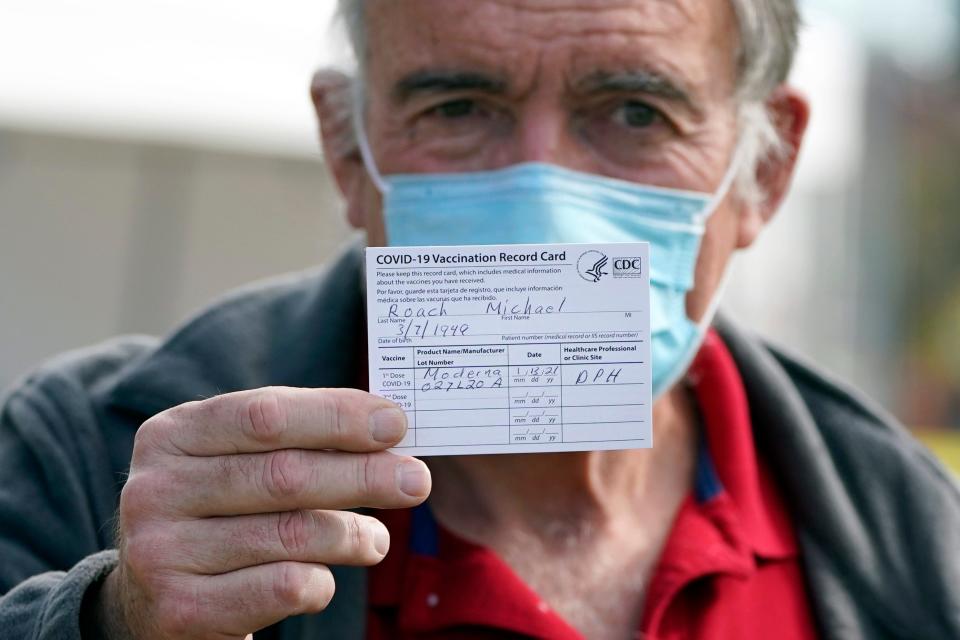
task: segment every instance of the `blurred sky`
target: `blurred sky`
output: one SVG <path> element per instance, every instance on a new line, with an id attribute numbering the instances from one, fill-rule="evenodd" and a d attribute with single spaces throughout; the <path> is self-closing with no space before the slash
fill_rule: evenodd
<path id="1" fill-rule="evenodd" d="M 307 97 L 307 83 L 312 68 L 329 61 L 344 48 L 328 28 L 335 0 L 282 0 L 268 4 L 251 0 L 4 0 L 0 13 L 0 124 L 21 128 L 177 142 L 232 148 L 311 155 L 316 153 L 315 127 Z M 930 75 L 942 72 L 945 62 L 956 59 L 957 27 L 955 0 L 804 0 L 808 21 L 818 28 L 809 37 L 829 40 L 828 46 L 806 46 L 797 70 L 798 81 L 821 100 L 820 108 L 844 110 L 840 100 L 831 105 L 831 84 L 847 74 L 832 68 L 838 61 L 856 65 L 855 49 L 869 42 L 881 47 L 912 72 Z M 823 34 L 824 15 L 834 27 Z M 823 135 L 846 135 L 834 128 Z"/>
<path id="2" fill-rule="evenodd" d="M 317 147 L 307 91 L 310 74 L 317 64 L 331 57 L 329 22 L 336 4 L 331 0 L 282 0 L 268 4 L 246 0 L 4 0 L 0 9 L 0 123 L 26 128 L 131 138 L 144 137 L 161 141 L 298 154 L 315 154 Z"/>

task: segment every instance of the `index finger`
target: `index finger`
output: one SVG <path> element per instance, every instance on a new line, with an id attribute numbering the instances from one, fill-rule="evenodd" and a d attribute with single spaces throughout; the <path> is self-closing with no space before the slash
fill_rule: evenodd
<path id="1" fill-rule="evenodd" d="M 287 387 L 267 387 L 259 389 L 229 393 L 201 401 L 186 403 L 159 414 L 142 425 L 138 436 L 159 436 L 158 443 L 171 453 L 195 456 L 209 456 L 270 451 L 288 448 L 311 449 L 331 449 L 358 452 L 376 451 L 395 445 L 406 432 L 406 417 L 402 410 L 389 400 L 355 389 L 310 389 Z"/>

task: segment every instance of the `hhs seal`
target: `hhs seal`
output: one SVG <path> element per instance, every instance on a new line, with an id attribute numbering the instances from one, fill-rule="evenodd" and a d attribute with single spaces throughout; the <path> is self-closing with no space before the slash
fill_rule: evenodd
<path id="1" fill-rule="evenodd" d="M 603 270 L 606 266 L 608 262 L 608 257 L 600 251 L 594 250 L 588 250 L 583 253 L 578 260 L 577 265 L 577 269 L 580 276 L 584 279 L 590 282 L 599 282 L 601 278 L 609 273 Z"/>

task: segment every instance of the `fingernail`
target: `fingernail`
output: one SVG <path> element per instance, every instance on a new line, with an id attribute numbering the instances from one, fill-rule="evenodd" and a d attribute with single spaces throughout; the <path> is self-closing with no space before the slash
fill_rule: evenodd
<path id="1" fill-rule="evenodd" d="M 370 431 L 372 438 L 378 442 L 385 443 L 393 443 L 400 440 L 406 428 L 406 417 L 403 411 L 395 408 L 382 408 L 373 412 L 370 417 Z"/>
<path id="2" fill-rule="evenodd" d="M 374 538 L 374 546 L 377 552 L 381 555 L 386 555 L 389 548 L 390 537 L 387 528 L 382 524 L 375 525 Z"/>
<path id="3" fill-rule="evenodd" d="M 398 465 L 397 469 L 398 477 L 398 485 L 401 491 L 409 496 L 419 498 L 424 497 L 429 493 L 431 484 L 430 474 L 425 464 L 416 460 L 411 460 Z"/>

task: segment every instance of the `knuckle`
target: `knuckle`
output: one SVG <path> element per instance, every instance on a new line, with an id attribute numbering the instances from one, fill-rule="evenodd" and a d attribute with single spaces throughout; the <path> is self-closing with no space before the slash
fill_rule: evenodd
<path id="1" fill-rule="evenodd" d="M 322 389 L 316 396 L 316 403 L 314 409 L 317 413 L 321 428 L 327 433 L 330 439 L 336 442 L 342 442 L 348 438 L 350 426 L 344 412 L 350 408 L 344 398 L 343 389 Z"/>
<path id="2" fill-rule="evenodd" d="M 123 552 L 124 564 L 130 575 L 138 584 L 148 586 L 164 572 L 169 546 L 166 539 L 158 533 L 144 531 L 140 531 L 124 539 Z"/>
<path id="3" fill-rule="evenodd" d="M 170 637 L 185 637 L 196 632 L 202 623 L 202 608 L 196 593 L 183 589 L 171 589 L 160 598 L 157 604 L 157 625 L 162 632 Z"/>
<path id="4" fill-rule="evenodd" d="M 366 407 L 367 398 L 371 397 L 369 393 L 353 389 L 328 389 L 324 391 L 324 401 L 323 408 L 325 420 L 332 435 L 336 437 L 338 441 L 342 443 L 364 441 L 369 437 L 366 427 Z"/>
<path id="5" fill-rule="evenodd" d="M 287 425 L 287 416 L 280 389 L 273 387 L 267 387 L 256 392 L 245 402 L 241 410 L 240 421 L 250 437 L 256 441 L 269 444 L 274 442 L 280 438 L 286 429 Z"/>
<path id="6" fill-rule="evenodd" d="M 287 554 L 292 557 L 300 557 L 307 549 L 310 537 L 308 516 L 302 511 L 291 511 L 278 514 L 277 532 L 280 543 Z"/>
<path id="7" fill-rule="evenodd" d="M 133 458 L 140 457 L 154 448 L 155 438 L 153 422 L 154 418 L 151 418 L 140 425 L 136 431 L 134 436 L 133 451 Z"/>
<path id="8" fill-rule="evenodd" d="M 304 567 L 292 562 L 284 562 L 279 564 L 275 579 L 274 592 L 277 599 L 284 607 L 290 610 L 299 612 L 305 609 L 309 603 L 310 589 L 310 577 Z"/>
<path id="9" fill-rule="evenodd" d="M 207 406 L 203 401 L 191 401 L 173 407 L 165 411 L 156 414 L 141 424 L 134 436 L 133 454 L 135 459 L 159 452 L 170 455 L 184 455 L 185 451 L 177 445 L 177 434 L 181 429 L 183 423 Z"/>
<path id="10" fill-rule="evenodd" d="M 264 471 L 263 483 L 269 495 L 276 499 L 290 498 L 304 491 L 307 487 L 308 479 L 301 461 L 301 454 L 298 450 L 282 449 L 268 453 Z"/>
<path id="11" fill-rule="evenodd" d="M 169 438 L 169 434 L 173 431 L 176 425 L 176 421 L 167 411 L 154 416 L 143 422 L 137 430 L 134 437 L 133 458 L 142 458 L 161 448 L 161 444 L 164 439 Z"/>
<path id="12" fill-rule="evenodd" d="M 353 555 L 360 554 L 372 547 L 372 540 L 369 528 L 358 516 L 354 515 L 351 517 L 347 518 L 345 522 L 346 532 L 346 540 Z"/>
<path id="13" fill-rule="evenodd" d="M 152 511 L 154 499 L 161 487 L 150 475 L 140 472 L 132 475 L 127 479 L 121 492 L 118 511 L 119 526 L 124 529 L 144 518 Z"/>
<path id="14" fill-rule="evenodd" d="M 329 415 L 329 422 L 334 433 L 340 441 L 346 440 L 350 435 L 350 422 L 347 418 L 347 412 L 349 409 L 349 404 L 344 394 L 335 392 L 326 394 L 328 400 L 327 404 Z"/>
<path id="15" fill-rule="evenodd" d="M 369 495 L 374 491 L 377 485 L 377 467 L 374 456 L 370 455 L 358 455 L 355 464 L 356 468 L 355 475 L 357 486 L 363 495 Z"/>
<path id="16" fill-rule="evenodd" d="M 335 589 L 335 582 L 332 574 L 326 566 L 301 564 L 290 562 L 283 562 L 275 574 L 275 596 L 279 604 L 293 614 L 308 613 L 319 613 L 327 607 L 332 599 Z"/>

